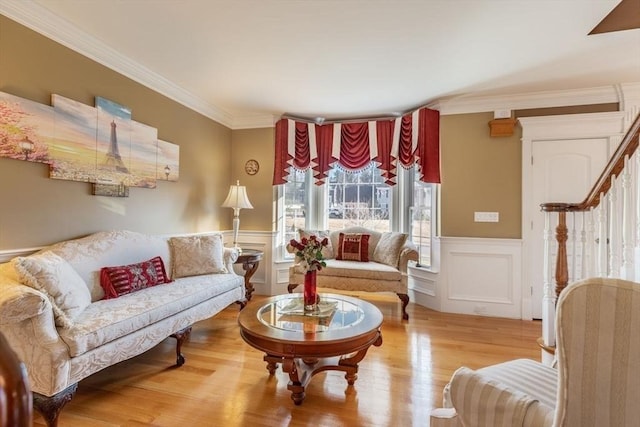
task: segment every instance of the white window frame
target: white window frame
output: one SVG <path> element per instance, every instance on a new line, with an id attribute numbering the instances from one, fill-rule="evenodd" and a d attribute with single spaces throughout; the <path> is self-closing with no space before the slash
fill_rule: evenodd
<path id="1" fill-rule="evenodd" d="M 390 230 L 395 231 L 405 232 L 412 236 L 412 220 L 415 168 L 407 169 L 399 167 L 397 171 L 397 184 L 390 187 L 390 210 L 389 214 Z M 312 169 L 310 169 L 305 172 L 305 188 L 308 204 L 306 210 L 304 228 L 314 230 L 328 230 L 328 185 L 315 186 Z M 285 224 L 284 185 L 278 185 L 276 189 L 276 224 L 279 246 L 277 252 L 282 260 L 291 260 L 295 257 L 286 251 L 285 232 Z M 427 184 L 432 186 L 431 196 L 430 247 L 430 265 L 426 266 L 418 262 L 417 268 L 433 269 L 435 260 L 439 257 L 433 252 L 437 248 L 433 241 L 437 236 L 437 228 L 439 213 L 438 207 L 439 191 L 439 184 Z"/>

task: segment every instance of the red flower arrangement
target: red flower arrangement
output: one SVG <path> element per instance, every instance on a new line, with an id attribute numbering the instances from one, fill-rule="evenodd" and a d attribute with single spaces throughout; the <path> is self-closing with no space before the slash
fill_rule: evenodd
<path id="1" fill-rule="evenodd" d="M 320 240 L 313 234 L 309 238 L 303 237 L 300 242 L 293 239 L 289 242 L 291 246 L 296 249 L 296 256 L 302 260 L 302 262 L 306 264 L 306 271 L 312 271 L 319 270 L 327 266 L 322 253 L 322 249 L 327 246 L 329 242 L 327 238 Z"/>

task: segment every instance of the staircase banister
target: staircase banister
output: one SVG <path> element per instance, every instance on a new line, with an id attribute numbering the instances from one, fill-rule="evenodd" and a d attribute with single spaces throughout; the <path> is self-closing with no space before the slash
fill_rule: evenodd
<path id="1" fill-rule="evenodd" d="M 578 211 L 581 204 L 575 203 L 547 202 L 549 203 L 544 203 L 540 205 L 542 211 L 547 212 L 567 212 Z"/>

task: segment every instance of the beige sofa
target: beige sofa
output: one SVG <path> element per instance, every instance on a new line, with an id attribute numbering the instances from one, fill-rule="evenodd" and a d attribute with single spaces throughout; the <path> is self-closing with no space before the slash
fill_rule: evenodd
<path id="1" fill-rule="evenodd" d="M 56 426 L 59 411 L 73 396 L 79 381 L 100 370 L 148 350 L 170 336 L 177 338 L 177 365 L 185 363 L 180 348 L 195 322 L 211 317 L 233 303 L 245 304 L 244 279 L 233 272 L 233 264 L 237 257 L 237 251 L 223 247 L 221 235 L 169 237 L 151 236 L 128 231 L 98 232 L 83 238 L 57 243 L 27 257 L 19 257 L 0 265 L 0 331 L 26 366 L 34 398 L 34 406 L 45 418 L 50 426 Z M 128 292 L 106 300 L 100 273 L 103 267 L 138 265 L 142 262 L 160 256 L 171 282 Z M 154 265 L 149 274 L 154 274 L 160 270 Z M 140 269 L 129 269 L 138 274 Z"/>
<path id="2" fill-rule="evenodd" d="M 557 334 L 556 351 L 557 369 L 532 360 L 520 359 L 474 370 L 463 367 L 457 370 L 445 388 L 443 407 L 432 411 L 430 419 L 431 427 L 610 427 L 625 427 L 638 426 L 640 421 L 640 298 L 640 284 L 617 279 L 592 278 L 572 284 L 563 290 L 557 304 L 556 326 Z"/>
<path id="3" fill-rule="evenodd" d="M 386 292 L 396 293 L 402 302 L 402 316 L 406 321 L 409 317 L 405 309 L 409 303 L 407 267 L 408 261 L 418 261 L 418 253 L 414 245 L 407 239 L 407 235 L 403 233 L 388 232 L 383 233 L 363 227 L 350 227 L 335 231 L 299 230 L 299 238 L 315 235 L 321 238 L 328 237 L 330 244 L 324 252 L 327 266 L 317 273 L 317 287 L 349 291 Z M 337 259 L 339 254 L 340 234 L 365 234 L 370 236 L 368 242 L 368 261 L 364 262 L 360 261 Z M 305 267 L 296 260 L 295 264 L 289 268 L 289 281 L 288 292 L 293 292 L 300 285 L 304 284 Z M 295 253 L 295 249 L 288 245 L 288 252 Z"/>

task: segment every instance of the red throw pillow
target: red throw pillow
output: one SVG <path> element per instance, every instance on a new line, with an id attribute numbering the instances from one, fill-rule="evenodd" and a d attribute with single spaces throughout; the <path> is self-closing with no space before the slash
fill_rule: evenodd
<path id="1" fill-rule="evenodd" d="M 354 233 L 350 234 L 340 233 L 339 236 L 338 250 L 336 260 L 346 260 L 367 262 L 369 261 L 368 254 L 368 246 L 370 235 L 366 234 Z"/>
<path id="2" fill-rule="evenodd" d="M 160 284 L 171 282 L 166 273 L 165 267 L 161 257 L 158 256 L 143 262 L 123 266 L 105 267 L 101 269 L 100 284 L 105 293 L 104 299 L 110 299 Z"/>

